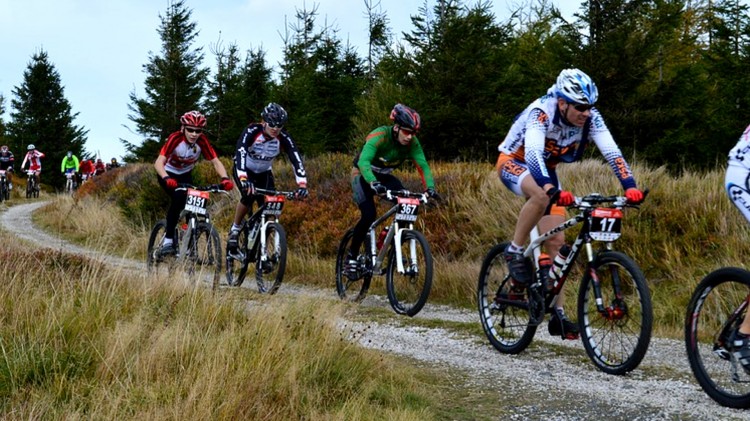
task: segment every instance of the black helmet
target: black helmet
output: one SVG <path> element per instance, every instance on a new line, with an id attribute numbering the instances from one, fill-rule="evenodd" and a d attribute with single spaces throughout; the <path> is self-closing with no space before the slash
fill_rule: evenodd
<path id="1" fill-rule="evenodd" d="M 288 119 L 288 115 L 286 111 L 279 104 L 273 103 L 269 103 L 264 109 L 261 114 L 262 119 L 270 126 L 276 128 L 280 128 L 286 123 Z"/>
<path id="2" fill-rule="evenodd" d="M 421 119 L 418 113 L 411 108 L 402 104 L 396 104 L 392 110 L 390 116 L 391 120 L 400 127 L 417 133 L 421 127 Z"/>

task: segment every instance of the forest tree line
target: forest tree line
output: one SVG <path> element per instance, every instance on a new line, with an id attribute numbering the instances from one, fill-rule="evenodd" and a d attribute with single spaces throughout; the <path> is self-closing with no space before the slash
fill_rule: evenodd
<path id="1" fill-rule="evenodd" d="M 130 93 L 129 113 L 122 121 L 138 134 L 132 139 L 120 139 L 128 152 L 126 161 L 153 161 L 166 137 L 179 127 L 179 115 L 194 108 L 207 114 L 209 136 L 222 156 L 232 154 L 238 137 L 248 123 L 258 120 L 263 106 L 271 101 L 281 103 L 291 115 L 287 127 L 305 155 L 313 156 L 330 152 L 354 153 L 372 128 L 388 122 L 388 112 L 397 101 L 415 108 L 424 119 L 420 137 L 430 160 L 494 162 L 497 148 L 515 116 L 529 103 L 546 92 L 562 68 L 577 67 L 592 76 L 600 92 L 597 106 L 629 161 L 667 166 L 671 169 L 713 167 L 724 162 L 726 154 L 749 122 L 750 12 L 739 0 L 598 0 L 582 2 L 575 16 L 567 21 L 551 3 L 541 0 L 520 7 L 504 22 L 492 15 L 490 1 L 428 0 L 411 17 L 411 30 L 395 35 L 377 0 L 363 0 L 369 43 L 364 53 L 341 40 L 336 28 L 321 26 L 316 6 L 299 9 L 284 33 L 283 59 L 276 74 L 262 49 L 244 51 L 239 44 L 218 42 L 208 46 L 194 45 L 200 26 L 184 0 L 172 2 L 160 19 L 161 51 L 150 54 L 143 67 L 145 96 Z M 61 155 L 71 149 L 85 155 L 86 129 L 75 125 L 71 107 L 62 94 L 59 76 L 43 50 L 33 56 L 20 87 L 14 89 L 8 123 L 0 122 L 0 135 L 8 145 L 33 143 Z M 59 98 L 40 100 L 38 92 L 57 94 Z M 0 117 L 5 111 L 0 95 Z"/>

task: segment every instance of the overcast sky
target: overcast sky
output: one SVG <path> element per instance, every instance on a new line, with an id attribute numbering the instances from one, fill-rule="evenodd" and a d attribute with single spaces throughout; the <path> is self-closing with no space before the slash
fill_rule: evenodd
<path id="1" fill-rule="evenodd" d="M 124 127 L 135 128 L 128 118 L 129 94 L 134 91 L 139 98 L 144 97 L 143 82 L 146 76 L 141 67 L 148 61 L 149 51 L 161 55 L 161 42 L 157 32 L 160 22 L 159 14 L 166 15 L 169 0 L 131 0 L 121 1 L 81 0 L 0 0 L 0 92 L 5 98 L 6 113 L 0 117 L 8 122 L 13 88 L 22 84 L 23 74 L 35 53 L 43 48 L 60 76 L 65 96 L 78 116 L 73 123 L 88 130 L 87 151 L 99 154 L 105 161 L 125 154 L 120 137 L 139 145 L 141 137 Z M 214 0 L 207 1 L 186 0 L 185 5 L 192 10 L 191 18 L 200 34 L 192 47 L 203 47 L 205 66 L 213 67 L 215 60 L 208 47 L 221 39 L 224 45 L 236 43 L 243 54 L 249 49 L 265 51 L 268 64 L 278 69 L 283 44 L 281 35 L 288 23 L 293 23 L 296 9 L 318 7 L 317 28 L 326 24 L 339 29 L 339 38 L 354 45 L 361 57 L 366 53 L 366 24 L 364 0 Z M 400 41 L 402 32 L 412 30 L 410 15 L 416 15 L 424 0 L 380 0 L 381 7 L 387 12 L 392 32 Z M 520 2 L 514 0 L 493 0 L 493 11 L 499 21 L 507 18 L 509 10 Z M 580 0 L 553 0 L 568 18 L 577 10 Z"/>

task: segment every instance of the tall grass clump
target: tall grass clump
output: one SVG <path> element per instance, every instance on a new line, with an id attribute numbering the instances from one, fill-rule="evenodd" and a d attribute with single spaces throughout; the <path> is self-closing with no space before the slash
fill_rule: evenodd
<path id="1" fill-rule="evenodd" d="M 358 347 L 350 340 L 359 333 L 340 326 L 341 306 L 320 306 L 311 299 L 299 298 L 286 302 L 275 296 L 248 303 L 230 294 L 215 297 L 207 289 L 176 285 L 122 271 L 112 271 L 97 262 L 70 255 L 46 251 L 29 252 L 4 250 L 0 259 L 0 279 L 5 287 L 0 292 L 0 405 L 5 416 L 21 419 L 254 419 L 277 420 L 300 419 L 319 420 L 434 419 L 435 393 L 421 381 L 416 369 L 385 356 Z"/>

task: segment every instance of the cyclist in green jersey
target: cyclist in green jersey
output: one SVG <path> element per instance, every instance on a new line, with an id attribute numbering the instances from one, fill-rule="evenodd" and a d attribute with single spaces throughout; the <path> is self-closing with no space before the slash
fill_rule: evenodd
<path id="1" fill-rule="evenodd" d="M 389 115 L 394 124 L 376 128 L 368 134 L 364 147 L 353 161 L 352 180 L 353 195 L 362 215 L 354 230 L 347 266 L 347 270 L 358 271 L 356 256 L 370 226 L 376 218 L 375 194 L 382 195 L 388 190 L 400 190 L 405 188 L 398 178 L 391 174 L 393 170 L 399 167 L 407 160 L 413 161 L 421 175 L 423 187 L 428 196 L 439 199 L 434 187 L 434 180 L 417 135 L 421 125 L 421 118 L 416 111 L 402 104 L 396 104 Z"/>

